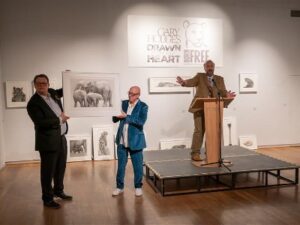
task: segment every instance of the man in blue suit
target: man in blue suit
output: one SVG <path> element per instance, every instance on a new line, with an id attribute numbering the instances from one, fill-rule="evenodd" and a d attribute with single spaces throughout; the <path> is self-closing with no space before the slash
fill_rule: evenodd
<path id="1" fill-rule="evenodd" d="M 128 153 L 130 154 L 134 172 L 134 176 L 135 196 L 142 196 L 143 159 L 143 150 L 146 146 L 145 136 L 143 130 L 144 125 L 147 119 L 148 108 L 147 104 L 146 104 L 139 99 L 140 95 L 140 89 L 137 85 L 130 88 L 128 94 L 129 100 L 122 101 L 122 111 L 121 115 L 113 117 L 113 121 L 116 122 L 120 121 L 120 122 L 116 138 L 118 161 L 118 167 L 116 180 L 116 184 L 117 188 L 113 191 L 112 196 L 118 196 L 124 192 L 124 184 L 125 170 L 127 162 L 128 157 Z"/>

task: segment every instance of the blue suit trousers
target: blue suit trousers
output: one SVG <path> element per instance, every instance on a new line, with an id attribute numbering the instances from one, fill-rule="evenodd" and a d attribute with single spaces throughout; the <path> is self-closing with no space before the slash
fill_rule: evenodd
<path id="1" fill-rule="evenodd" d="M 123 145 L 119 144 L 117 149 L 118 161 L 118 167 L 117 174 L 116 178 L 117 188 L 122 189 L 124 188 L 124 184 L 125 172 L 128 159 L 128 153 L 130 154 L 134 172 L 134 184 L 135 188 L 140 188 L 142 187 L 143 169 L 143 153 L 142 149 L 140 150 L 132 150 L 129 148 L 125 148 L 124 145 Z"/>

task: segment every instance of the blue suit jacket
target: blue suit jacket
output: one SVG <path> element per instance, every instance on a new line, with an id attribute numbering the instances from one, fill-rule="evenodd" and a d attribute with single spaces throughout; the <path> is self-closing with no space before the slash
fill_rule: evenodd
<path id="1" fill-rule="evenodd" d="M 132 115 L 127 115 L 127 117 L 121 120 L 119 126 L 116 138 L 116 144 L 119 145 L 120 143 L 121 138 L 123 130 L 125 124 L 128 124 L 128 147 L 132 150 L 140 150 L 146 147 L 146 145 L 145 136 L 143 131 L 143 127 L 147 119 L 148 108 L 147 104 L 139 100 L 138 100 L 131 114 Z M 123 102 L 122 100 L 122 111 L 127 112 L 129 102 L 128 100 L 124 100 Z"/>

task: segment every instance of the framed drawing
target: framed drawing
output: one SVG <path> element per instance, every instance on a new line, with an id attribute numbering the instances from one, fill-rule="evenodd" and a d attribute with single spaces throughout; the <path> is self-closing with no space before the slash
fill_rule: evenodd
<path id="1" fill-rule="evenodd" d="M 257 74 L 251 73 L 240 73 L 239 76 L 240 89 L 240 93 L 257 93 L 258 89 L 258 83 Z"/>
<path id="2" fill-rule="evenodd" d="M 32 90 L 30 81 L 6 81 L 6 98 L 7 108 L 13 108 L 26 107 L 29 100 L 32 95 Z"/>
<path id="3" fill-rule="evenodd" d="M 190 148 L 191 144 L 191 139 L 189 138 L 181 138 L 177 139 L 170 139 L 160 140 L 160 150 L 171 149 L 183 149 Z"/>
<path id="4" fill-rule="evenodd" d="M 149 93 L 190 93 L 192 92 L 192 88 L 190 87 L 183 87 L 176 82 L 176 77 L 151 77 L 153 78 L 149 78 Z M 183 77 L 183 79 L 187 79 L 187 77 Z"/>
<path id="5" fill-rule="evenodd" d="M 63 72 L 64 105 L 66 113 L 71 116 L 75 117 L 96 116 L 105 116 L 112 115 L 119 112 L 120 107 L 118 74 L 106 73 L 78 73 L 70 71 Z"/>
<path id="6" fill-rule="evenodd" d="M 239 136 L 239 140 L 240 146 L 251 150 L 256 150 L 257 148 L 257 140 L 255 135 L 246 135 L 244 136 Z"/>
<path id="7" fill-rule="evenodd" d="M 93 126 L 93 159 L 96 160 L 109 160 L 114 159 L 114 130 L 113 125 L 101 125 L 97 126 Z"/>
<path id="8" fill-rule="evenodd" d="M 68 135 L 66 136 L 67 140 L 68 149 L 67 156 L 67 160 L 68 162 L 77 161 L 83 161 L 90 160 L 92 159 L 92 155 L 91 136 L 89 135 Z"/>
<path id="9" fill-rule="evenodd" d="M 224 146 L 227 146 L 238 145 L 237 130 L 236 118 L 234 117 L 223 117 L 223 142 Z"/>

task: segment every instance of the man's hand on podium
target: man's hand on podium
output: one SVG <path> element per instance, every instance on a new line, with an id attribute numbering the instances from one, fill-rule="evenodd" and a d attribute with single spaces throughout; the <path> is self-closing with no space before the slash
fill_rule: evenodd
<path id="1" fill-rule="evenodd" d="M 176 78 L 177 80 L 175 81 L 181 85 L 181 86 L 185 86 L 186 82 L 187 81 L 183 80 L 180 76 L 176 76 L 178 77 Z"/>
<path id="2" fill-rule="evenodd" d="M 227 97 L 232 98 L 234 98 L 236 95 L 236 93 L 231 91 L 230 89 L 227 93 Z"/>

